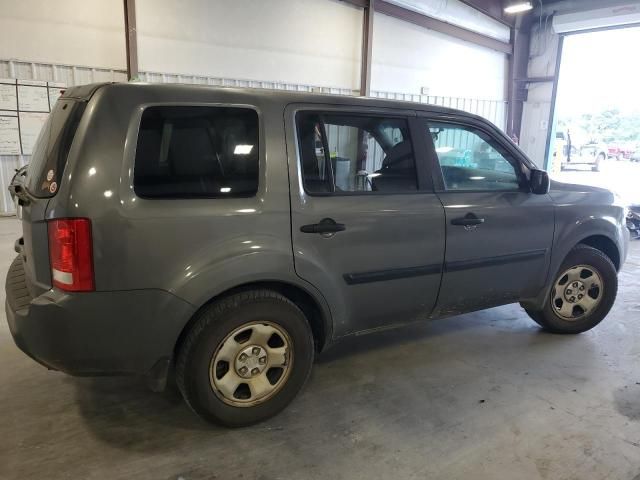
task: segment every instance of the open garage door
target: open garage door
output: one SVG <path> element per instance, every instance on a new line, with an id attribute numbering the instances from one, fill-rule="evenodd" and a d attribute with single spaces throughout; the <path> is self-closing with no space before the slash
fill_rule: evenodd
<path id="1" fill-rule="evenodd" d="M 640 97 L 637 93 L 637 80 L 640 76 L 640 66 L 633 45 L 640 45 L 640 26 L 568 35 L 564 40 L 554 115 L 554 130 L 549 146 L 549 169 L 553 178 L 567 182 L 605 187 L 617 193 L 628 204 L 640 205 L 640 115 Z"/>

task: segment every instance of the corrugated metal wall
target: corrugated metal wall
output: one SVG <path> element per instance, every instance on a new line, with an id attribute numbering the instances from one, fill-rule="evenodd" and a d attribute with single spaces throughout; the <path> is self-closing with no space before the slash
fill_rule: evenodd
<path id="1" fill-rule="evenodd" d="M 17 78 L 21 80 L 34 80 L 60 82 L 70 86 L 97 82 L 126 81 L 126 72 L 121 70 L 105 69 L 79 66 L 48 64 L 10 60 L 0 60 L 0 78 Z M 325 87 L 270 81 L 261 81 L 153 72 L 140 72 L 138 80 L 153 83 L 179 83 L 260 88 L 344 95 L 357 95 L 358 91 L 344 88 Z M 451 97 L 394 92 L 372 91 L 373 97 L 432 104 L 455 108 L 479 115 L 496 124 L 499 128 L 504 129 L 506 121 L 506 102 L 502 101 Z M 0 156 L 0 214 L 14 214 L 15 208 L 8 192 L 7 187 L 16 169 L 29 162 L 29 156 Z"/>
<path id="2" fill-rule="evenodd" d="M 126 71 L 86 67 L 37 63 L 8 60 L 0 60 L 0 78 L 17 78 L 21 80 L 34 80 L 60 82 L 64 83 L 70 86 L 96 82 L 121 81 L 127 81 Z"/>
<path id="3" fill-rule="evenodd" d="M 155 72 L 140 72 L 138 78 L 142 81 L 152 83 L 175 83 L 198 84 L 216 86 L 259 88 L 305 92 L 347 95 L 356 95 L 358 91 L 344 88 L 327 87 L 271 81 L 262 81 L 201 76 L 163 73 Z"/>
<path id="4" fill-rule="evenodd" d="M 427 95 L 406 93 L 373 91 L 371 96 L 375 97 L 423 103 L 442 106 L 461 110 L 478 115 L 492 122 L 502 130 L 504 130 L 506 125 L 506 112 L 507 102 L 505 101 L 483 99 L 445 96 Z"/>

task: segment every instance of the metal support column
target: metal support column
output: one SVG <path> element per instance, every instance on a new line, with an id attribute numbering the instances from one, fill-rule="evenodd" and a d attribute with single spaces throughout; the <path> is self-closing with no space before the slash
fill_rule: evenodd
<path id="1" fill-rule="evenodd" d="M 126 53 L 127 75 L 128 80 L 135 80 L 138 76 L 138 61 L 137 38 L 136 12 L 135 9 L 135 0 L 123 0 L 124 4 L 125 35 L 126 43 Z"/>
<path id="2" fill-rule="evenodd" d="M 374 4 L 376 0 L 368 0 L 368 4 L 363 11 L 363 32 L 362 41 L 361 64 L 360 96 L 370 96 L 371 74 L 372 52 L 373 28 L 373 24 L 375 8 Z"/>
<path id="3" fill-rule="evenodd" d="M 527 78 L 532 20 L 534 15 L 527 15 L 518 19 L 512 33 L 512 39 L 513 52 L 509 60 L 509 70 L 507 126 L 507 134 L 516 137 L 520 139 L 523 108 L 527 95 L 527 82 L 521 80 Z"/>

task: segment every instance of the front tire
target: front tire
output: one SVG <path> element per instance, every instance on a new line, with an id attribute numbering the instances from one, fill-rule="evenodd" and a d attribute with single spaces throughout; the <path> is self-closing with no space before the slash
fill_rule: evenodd
<path id="1" fill-rule="evenodd" d="M 178 386 L 186 402 L 198 415 L 211 422 L 230 427 L 241 427 L 257 423 L 275 415 L 287 406 L 302 388 L 310 373 L 314 356 L 314 344 L 310 326 L 302 311 L 284 296 L 270 290 L 254 290 L 235 294 L 211 304 L 198 314 L 179 350 L 176 363 L 176 378 Z"/>
<path id="2" fill-rule="evenodd" d="M 570 251 L 554 278 L 553 285 L 542 309 L 538 310 L 525 309 L 530 317 L 546 330 L 554 333 L 575 334 L 587 331 L 599 324 L 609 312 L 616 298 L 618 284 L 617 277 L 617 271 L 610 258 L 600 251 L 589 246 L 580 244 Z"/>

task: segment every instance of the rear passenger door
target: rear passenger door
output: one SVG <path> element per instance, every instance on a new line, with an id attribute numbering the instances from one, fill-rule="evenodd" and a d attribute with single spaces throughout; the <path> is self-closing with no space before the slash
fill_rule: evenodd
<path id="1" fill-rule="evenodd" d="M 292 217 L 292 238 L 296 273 L 322 291 L 331 306 L 336 336 L 367 330 L 427 317 L 435 304 L 440 283 L 445 237 L 443 207 L 433 192 L 427 164 L 418 161 L 413 140 L 416 119 L 413 112 L 402 111 L 294 105 L 286 110 Z"/>

